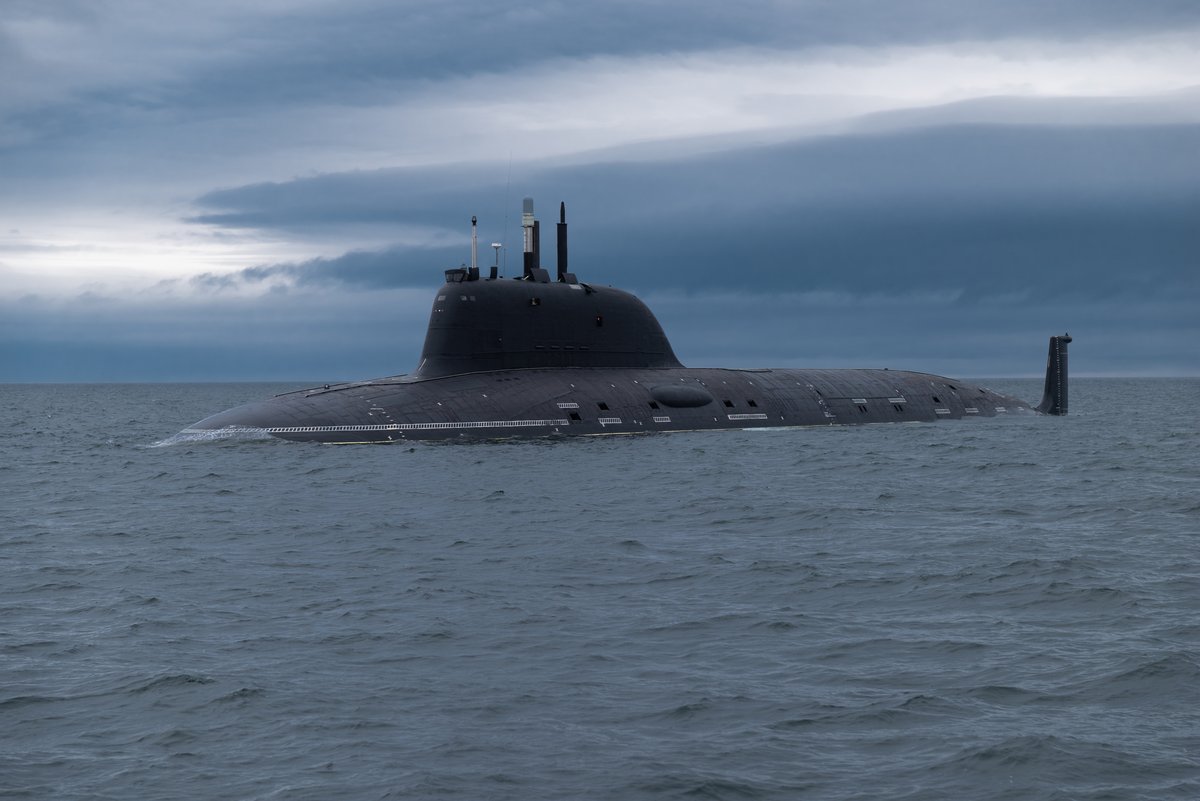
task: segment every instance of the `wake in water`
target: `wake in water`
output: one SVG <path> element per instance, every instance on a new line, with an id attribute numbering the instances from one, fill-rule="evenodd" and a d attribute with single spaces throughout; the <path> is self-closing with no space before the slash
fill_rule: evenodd
<path id="1" fill-rule="evenodd" d="M 250 441 L 279 440 L 263 428 L 235 427 L 228 427 L 221 429 L 184 429 L 176 434 L 145 446 L 151 448 L 159 448 L 182 444 L 233 440 L 238 441 Z"/>

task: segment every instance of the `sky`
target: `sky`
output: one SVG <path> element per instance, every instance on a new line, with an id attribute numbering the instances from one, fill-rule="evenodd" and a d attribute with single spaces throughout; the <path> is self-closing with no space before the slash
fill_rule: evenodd
<path id="1" fill-rule="evenodd" d="M 424 0 L 4 0 L 0 5 L 0 381 L 332 381 L 405 373 L 415 367 L 442 270 L 470 261 L 470 217 L 479 216 L 480 261 L 519 274 L 521 198 L 531 196 L 548 233 L 542 259 L 553 269 L 552 223 L 565 200 L 571 229 L 571 268 L 583 281 L 633 290 L 655 311 L 685 365 L 740 367 L 891 367 L 969 378 L 1041 375 L 1049 335 L 1070 331 L 1074 375 L 1197 376 L 1200 372 L 1200 7 L 1194 0 L 765 0 L 757 2 L 630 0 Z"/>

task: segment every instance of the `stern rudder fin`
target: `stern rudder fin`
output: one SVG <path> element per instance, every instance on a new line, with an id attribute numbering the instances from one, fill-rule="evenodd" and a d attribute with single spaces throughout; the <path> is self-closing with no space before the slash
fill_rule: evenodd
<path id="1" fill-rule="evenodd" d="M 1068 414 L 1068 344 L 1073 340 L 1069 334 L 1050 337 L 1043 397 L 1036 411 L 1049 415 L 1064 416 Z"/>

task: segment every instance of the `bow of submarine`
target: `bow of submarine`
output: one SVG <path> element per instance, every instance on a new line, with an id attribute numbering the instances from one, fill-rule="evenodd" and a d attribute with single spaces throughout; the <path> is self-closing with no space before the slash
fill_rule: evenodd
<path id="1" fill-rule="evenodd" d="M 344 384 L 301 390 L 239 405 L 205 418 L 186 429 L 181 433 L 214 437 L 265 436 L 294 440 L 359 441 L 389 440 L 374 434 L 387 427 L 373 417 L 378 410 L 363 402 L 361 393 L 352 390 L 362 387 L 365 382 Z"/>

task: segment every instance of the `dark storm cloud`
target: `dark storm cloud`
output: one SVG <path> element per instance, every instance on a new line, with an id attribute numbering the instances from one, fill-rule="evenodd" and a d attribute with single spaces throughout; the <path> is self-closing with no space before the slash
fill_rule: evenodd
<path id="1" fill-rule="evenodd" d="M 112 114 L 188 113 L 196 116 L 249 105 L 269 108 L 323 102 L 354 106 L 427 89 L 427 81 L 520 70 L 538 64 L 576 62 L 592 58 L 654 56 L 737 48 L 795 50 L 847 46 L 867 49 L 887 45 L 924 45 L 1011 38 L 1068 41 L 1177 31 L 1200 25 L 1200 5 L 1188 0 L 1061 0 L 1057 2 L 988 0 L 881 2 L 874 0 L 780 0 L 750 3 L 619 0 L 604 3 L 531 0 L 498 3 L 458 0 L 436 2 L 365 2 L 299 6 L 276 12 L 251 6 L 179 5 L 147 13 L 137 3 L 9 2 L 0 14 L 0 24 L 15 30 L 16 24 L 45 20 L 96 31 L 93 51 L 55 53 L 55 65 L 96 58 L 122 60 L 134 53 L 147 69 L 72 90 L 67 103 L 15 114 L 10 124 L 46 135 L 96 128 L 97 119 Z M 0 64 L 12 75 L 46 76 L 40 54 L 0 27 Z M 175 51 L 193 54 L 185 68 L 177 68 Z"/>
<path id="2" fill-rule="evenodd" d="M 1004 2 L 993 0 L 913 0 L 903 3 L 881 3 L 874 0 L 810 0 L 749 3 L 622 0 L 607 3 L 530 1 L 481 3 L 476 0 L 443 0 L 437 3 L 383 2 L 340 4 L 253 17 L 224 36 L 219 45 L 237 56 L 191 74 L 188 79 L 167 88 L 194 103 L 226 105 L 239 102 L 278 104 L 324 97 L 351 103 L 379 94 L 399 92 L 424 80 L 512 70 L 547 61 L 610 56 L 632 56 L 744 47 L 795 49 L 838 46 L 918 45 L 966 40 L 1029 37 L 1063 40 L 1175 30 L 1200 23 L 1200 6 L 1187 0 L 1159 0 L 1131 3 L 1120 0 L 1079 0 Z"/>
<path id="3" fill-rule="evenodd" d="M 427 285 L 429 276 L 437 272 L 431 265 L 451 266 L 449 260 L 462 255 L 461 249 L 396 247 L 378 251 L 352 251 L 336 257 L 311 259 L 300 262 L 256 266 L 229 273 L 203 273 L 188 280 L 193 287 L 218 291 L 275 282 L 285 286 L 316 287 L 347 287 L 357 289 L 397 288 Z"/>
<path id="4" fill-rule="evenodd" d="M 1177 87 L 1189 81 L 1184 35 L 1200 26 L 1200 3 L 1175 0 L 1034 0 L 715 2 L 369 2 L 246 4 L 225 0 L 172 3 L 8 0 L 0 11 L 0 159 L 9 213 L 40 205 L 46 226 L 12 238 L 5 255 L 26 258 L 12 274 L 26 280 L 38 272 L 32 255 L 65 252 L 114 219 L 120 195 L 173 220 L 190 215 L 196 243 L 287 240 L 291 252 L 328 255 L 170 280 L 141 296 L 112 299 L 107 288 L 59 302 L 0 299 L 0 379 L 352 378 L 411 369 L 441 270 L 467 260 L 469 215 L 480 215 L 483 264 L 492 241 L 505 241 L 507 274 L 519 268 L 519 198 L 533 195 L 543 222 L 543 260 L 552 267 L 556 201 L 568 201 L 574 270 L 587 281 L 625 286 L 648 297 L 685 360 L 693 364 L 915 367 L 964 376 L 1037 373 L 1048 333 L 1071 328 L 1081 372 L 1200 373 L 1195 352 L 1200 161 L 1195 97 L 996 99 L 840 120 L 828 136 L 788 140 L 775 125 L 823 125 L 821 91 L 783 84 L 811 68 L 830 77 L 833 100 L 874 93 L 911 107 L 917 96 L 964 96 L 953 80 L 926 87 L 888 85 L 890 65 L 903 64 L 913 85 L 930 75 L 926 55 L 979 57 L 961 84 L 1043 95 L 1106 85 L 1156 43 L 1144 34 L 1175 34 L 1170 55 L 1128 81 L 1131 92 Z M 755 66 L 744 96 L 731 89 L 711 117 L 661 120 L 645 108 L 622 108 L 624 86 L 664 72 L 654 92 L 719 79 L 724 64 Z M 679 131 L 740 130 L 743 121 L 772 145 L 747 146 L 735 137 L 672 141 Z M 559 146 L 557 161 L 521 160 L 525 134 Z M 460 152 L 502 154 L 518 142 L 516 162 L 464 164 Z M 450 166 L 341 173 L 346 165 L 423 162 Z M 611 151 L 583 153 L 580 142 L 617 144 Z M 263 178 L 325 171 L 322 175 L 280 183 Z M 393 246 L 339 253 L 362 241 Z M 182 212 L 180 201 L 220 184 Z M 799 115 L 774 114 L 777 101 Z"/>
<path id="5" fill-rule="evenodd" d="M 1079 296 L 1110 296 L 1117 293 L 1197 292 L 1193 269 L 1200 242 L 1195 221 L 1200 215 L 1200 126 L 1087 127 L 957 126 L 802 141 L 658 162 L 618 162 L 534 168 L 521 178 L 521 192 L 536 196 L 549 243 L 557 198 L 566 198 L 571 215 L 574 271 L 597 281 L 650 289 L 662 287 L 724 288 L 750 286 L 774 290 L 900 291 L 913 288 L 954 287 L 976 298 L 1027 286 Z M 197 220 L 227 227 L 243 226 L 299 233 L 314 226 L 353 223 L 442 225 L 508 192 L 515 210 L 519 193 L 486 179 L 472 187 L 459 171 L 443 182 L 435 169 L 344 174 L 222 191 L 199 200 L 212 211 Z M 404 248 L 384 254 L 359 254 L 276 269 L 297 279 L 383 285 L 423 284 L 420 264 L 428 274 L 465 258 L 465 224 L 461 248 Z M 484 241 L 505 236 L 498 216 L 482 220 Z M 506 241 L 519 242 L 514 212 L 508 226 Z M 553 263 L 552 247 L 545 247 L 545 261 Z"/>
<path id="6" fill-rule="evenodd" d="M 338 226 L 350 223 L 411 223 L 441 226 L 457 214 L 445 216 L 449 207 L 479 189 L 479 173 L 473 179 L 468 168 L 454 166 L 441 168 L 416 168 L 328 174 L 279 183 L 264 183 L 210 192 L 196 200 L 197 207 L 213 210 L 190 219 L 194 222 L 232 228 L 258 228 L 294 232 L 299 228 Z M 503 171 L 491 166 L 483 168 L 483 175 L 503 178 Z"/>
<path id="7" fill-rule="evenodd" d="M 324 287 L 333 292 L 414 286 L 428 295 L 446 268 L 468 258 L 466 221 L 481 197 L 511 196 L 508 242 L 519 242 L 516 217 L 521 193 L 538 197 L 547 266 L 553 265 L 553 226 L 559 196 L 569 200 L 573 269 L 587 281 L 628 287 L 646 296 L 687 364 L 726 366 L 893 366 L 961 376 L 1038 374 L 1048 334 L 1069 329 L 1078 339 L 1076 366 L 1080 373 L 1195 374 L 1200 366 L 1188 343 L 1199 337 L 1200 282 L 1195 272 L 1200 236 L 1194 222 L 1200 215 L 1200 126 L 1023 126 L 959 125 L 816 139 L 660 161 L 615 161 L 580 165 L 543 165 L 523 171 L 519 192 L 486 175 L 472 186 L 469 171 L 395 170 L 337 175 L 227 190 L 204 197 L 208 222 L 300 232 L 333 219 L 340 224 L 433 224 L 462 219 L 459 243 L 434 247 L 407 246 L 246 270 L 227 277 L 241 285 L 282 279 L 297 287 Z M 481 220 L 483 243 L 503 235 L 502 213 Z M 362 331 L 385 325 L 362 316 Z"/>

